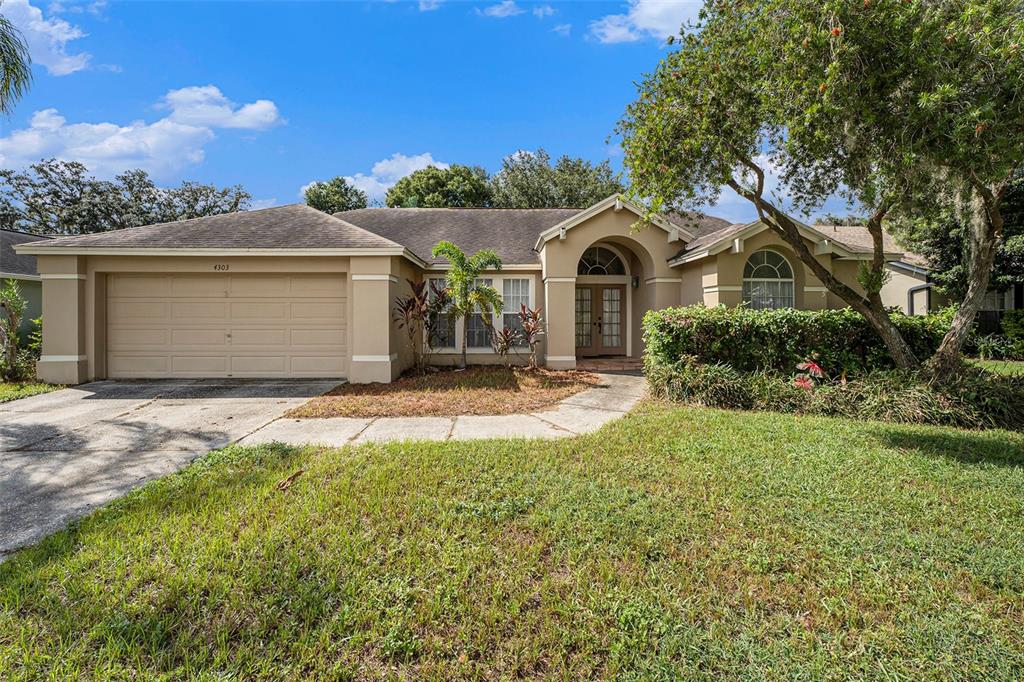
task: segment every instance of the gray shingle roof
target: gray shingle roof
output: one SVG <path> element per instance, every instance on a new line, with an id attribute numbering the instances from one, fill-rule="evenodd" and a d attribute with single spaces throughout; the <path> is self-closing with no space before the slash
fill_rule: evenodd
<path id="1" fill-rule="evenodd" d="M 423 259 L 432 264 L 445 263 L 444 259 L 431 259 L 430 252 L 434 245 L 443 238 L 451 241 L 470 254 L 486 247 L 495 250 L 505 264 L 539 264 L 538 255 L 533 249 L 538 237 L 544 231 L 580 213 L 581 209 L 567 208 L 545 209 L 490 209 L 468 208 L 449 209 L 401 208 L 371 208 L 342 212 L 335 215 L 406 246 Z M 718 229 L 729 224 L 726 220 L 695 213 L 690 215 L 672 214 L 665 217 L 689 231 Z"/>
<path id="2" fill-rule="evenodd" d="M 0 230 L 0 273 L 6 273 L 28 275 L 38 275 L 36 260 L 34 256 L 14 253 L 13 245 L 46 240 L 47 237 L 6 230 Z"/>
<path id="3" fill-rule="evenodd" d="M 450 240 L 469 254 L 484 249 L 494 249 L 504 264 L 534 264 L 540 262 L 533 248 L 540 233 L 581 212 L 576 209 L 388 208 L 370 208 L 342 212 L 334 215 L 403 245 L 430 264 L 445 263 L 444 259 L 433 259 L 430 254 L 433 247 L 439 240 Z"/>
<path id="4" fill-rule="evenodd" d="M 101 233 L 52 239 L 45 243 L 46 247 L 131 248 L 236 248 L 267 249 L 396 248 L 400 245 L 330 215 L 301 204 L 289 205 L 130 228 Z"/>

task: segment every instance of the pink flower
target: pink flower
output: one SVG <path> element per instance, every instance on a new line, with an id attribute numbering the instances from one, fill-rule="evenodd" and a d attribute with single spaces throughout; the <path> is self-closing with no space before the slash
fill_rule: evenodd
<path id="1" fill-rule="evenodd" d="M 812 379 L 806 375 L 798 375 L 794 380 L 794 385 L 797 387 L 807 391 L 811 391 L 814 386 Z"/>
<path id="2" fill-rule="evenodd" d="M 811 358 L 807 358 L 802 362 L 797 365 L 797 369 L 805 371 L 815 378 L 820 378 L 824 377 L 824 372 L 820 365 Z"/>

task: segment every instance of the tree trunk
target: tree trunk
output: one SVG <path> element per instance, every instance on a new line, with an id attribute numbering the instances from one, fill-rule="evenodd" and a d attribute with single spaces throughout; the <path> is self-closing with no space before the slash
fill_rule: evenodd
<path id="1" fill-rule="evenodd" d="M 877 292 L 866 298 L 836 278 L 808 249 L 798 227 L 791 218 L 760 195 L 763 185 L 763 171 L 751 163 L 747 165 L 759 175 L 758 191 L 754 192 L 731 179 L 727 184 L 739 194 L 754 204 L 762 221 L 792 247 L 797 256 L 828 289 L 865 317 L 879 335 L 890 354 L 896 367 L 902 369 L 913 369 L 919 367 L 920 363 L 885 309 Z M 880 217 L 877 230 L 879 237 L 876 241 L 874 261 L 885 261 L 881 253 Z"/>
<path id="2" fill-rule="evenodd" d="M 961 361 L 961 351 L 973 328 L 977 313 L 987 291 L 995 256 L 1002 242 L 1004 223 L 999 206 L 1003 189 L 992 190 L 977 184 L 972 193 L 969 236 L 970 256 L 968 271 L 968 286 L 965 296 L 954 317 L 950 328 L 937 350 L 928 363 L 934 373 L 940 375 L 956 371 Z"/>
<path id="3" fill-rule="evenodd" d="M 467 369 L 467 356 L 468 334 L 468 327 L 469 315 L 463 317 L 462 344 L 461 352 L 460 369 Z"/>

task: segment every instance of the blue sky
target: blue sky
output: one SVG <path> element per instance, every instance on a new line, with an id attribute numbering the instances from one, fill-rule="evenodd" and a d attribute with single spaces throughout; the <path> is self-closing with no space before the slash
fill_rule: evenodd
<path id="1" fill-rule="evenodd" d="M 147 168 L 161 184 L 190 179 L 226 185 L 240 183 L 253 194 L 256 206 L 293 203 L 308 182 L 345 174 L 377 198 L 397 178 L 430 162 L 480 165 L 493 172 L 510 152 L 543 147 L 553 155 L 568 154 L 621 166 L 618 146 L 606 142 L 643 73 L 651 70 L 665 53 L 664 38 L 697 11 L 698 3 L 645 0 L 626 2 L 462 2 L 446 0 L 310 3 L 46 2 L 42 0 L 4 0 L 0 10 L 26 33 L 35 61 L 35 83 L 9 119 L 0 122 L 0 165 L 13 168 L 49 156 L 80 160 L 102 177 L 133 167 Z M 710 211 L 736 221 L 753 217 L 745 204 L 731 195 Z"/>

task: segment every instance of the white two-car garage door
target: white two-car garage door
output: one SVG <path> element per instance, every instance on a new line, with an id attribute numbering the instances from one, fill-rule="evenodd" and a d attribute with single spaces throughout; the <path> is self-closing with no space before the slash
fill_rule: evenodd
<path id="1" fill-rule="evenodd" d="M 346 276 L 337 274 L 166 274 L 110 274 L 107 283 L 107 374 L 110 378 L 287 377 L 343 377 L 348 373 L 345 342 Z"/>

